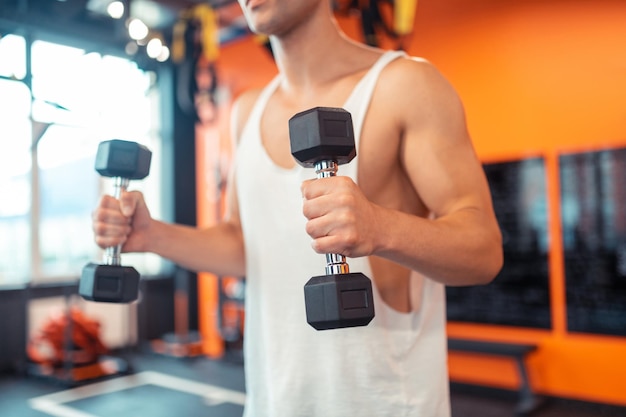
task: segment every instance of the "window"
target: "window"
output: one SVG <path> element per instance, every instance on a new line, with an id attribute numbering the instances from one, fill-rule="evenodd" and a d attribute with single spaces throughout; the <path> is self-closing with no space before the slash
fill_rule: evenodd
<path id="1" fill-rule="evenodd" d="M 38 40 L 31 44 L 32 66 L 28 69 L 32 75 L 32 91 L 23 82 L 0 78 L 0 189 L 3 196 L 0 208 L 0 285 L 77 279 L 84 265 L 91 261 L 99 262 L 103 254 L 95 245 L 91 228 L 91 213 L 102 193 L 112 191 L 111 181 L 98 175 L 94 169 L 95 155 L 99 141 L 111 139 L 132 140 L 148 146 L 153 152 L 151 175 L 146 180 L 130 184 L 131 188 L 143 190 L 155 216 L 160 215 L 159 177 L 160 143 L 158 118 L 155 112 L 159 98 L 152 74 L 142 71 L 132 61 Z M 123 264 L 133 264 L 142 274 L 154 274 L 160 271 L 162 263 L 158 257 L 149 255 L 124 255 Z M 0 44 L 0 62 L 22 62 L 25 68 L 25 42 L 12 41 L 19 47 L 6 47 L 6 36 Z M 21 66 L 14 63 L 11 69 L 0 64 L 0 73 L 18 74 Z"/>
<path id="2" fill-rule="evenodd" d="M 24 79 L 26 75 L 26 43 L 23 37 L 15 35 L 0 36 L 0 57 L 4 58 L 0 60 L 0 76 L 16 79 Z"/>
<path id="3" fill-rule="evenodd" d="M 626 336 L 626 251 L 626 148 L 619 148 L 568 154 L 560 156 L 561 212 L 566 288 L 568 331 Z"/>
<path id="4" fill-rule="evenodd" d="M 496 216 L 502 232 L 504 256 L 504 266 L 494 281 L 487 285 L 463 287 L 446 287 L 448 319 L 452 321 L 518 326 L 547 329 L 551 327 L 548 263 L 548 227 L 546 170 L 543 158 L 530 158 L 522 160 L 484 164 L 484 168 L 489 184 Z"/>

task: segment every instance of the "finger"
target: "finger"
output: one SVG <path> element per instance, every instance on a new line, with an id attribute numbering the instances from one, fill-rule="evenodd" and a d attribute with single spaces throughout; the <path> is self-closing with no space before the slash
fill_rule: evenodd
<path id="1" fill-rule="evenodd" d="M 130 233 L 130 226 L 126 225 L 112 225 L 109 223 L 97 222 L 93 224 L 94 238 L 98 245 L 103 248 L 116 246 L 124 243 L 127 239 L 128 234 Z"/>
<path id="2" fill-rule="evenodd" d="M 310 243 L 312 248 L 316 253 L 323 254 L 338 254 L 346 256 L 350 256 L 346 249 L 342 244 L 342 242 L 340 238 L 336 236 L 325 236 L 314 240 Z"/>
<path id="3" fill-rule="evenodd" d="M 304 182 L 301 187 L 302 194 L 305 199 L 314 199 L 324 195 L 337 194 L 350 194 L 355 192 L 358 188 L 351 178 L 344 176 L 336 176 L 314 180 L 308 180 Z"/>
<path id="4" fill-rule="evenodd" d="M 131 231 L 131 227 L 128 221 L 121 223 L 116 223 L 108 221 L 101 221 L 97 220 L 93 222 L 92 227 L 95 233 L 100 236 L 124 236 L 128 235 Z"/>
<path id="5" fill-rule="evenodd" d="M 97 236 L 96 234 L 95 239 L 94 239 L 96 243 L 100 248 L 105 249 L 111 247 L 115 247 L 119 245 L 123 245 L 126 241 L 125 237 L 119 238 L 121 237 L 107 237 Z"/>
<path id="6" fill-rule="evenodd" d="M 309 200 L 305 199 L 302 206 L 302 211 L 305 217 L 310 220 L 316 218 L 321 217 L 327 214 L 337 207 L 337 206 L 332 197 L 325 195 Z"/>
<path id="7" fill-rule="evenodd" d="M 314 183 L 318 180 L 305 180 L 301 185 L 301 193 L 304 200 L 315 198 L 313 196 L 313 192 L 315 187 Z"/>
<path id="8" fill-rule="evenodd" d="M 308 221 L 305 226 L 305 231 L 311 238 L 316 239 L 327 236 L 331 234 L 332 230 L 327 218 L 319 217 Z"/>
<path id="9" fill-rule="evenodd" d="M 306 231 L 308 235 L 315 239 L 322 237 L 335 235 L 340 237 L 347 244 L 353 244 L 356 239 L 357 234 L 356 219 L 353 213 L 349 211 L 337 211 L 329 215 L 317 217 L 308 221 L 305 226 Z"/>
<path id="10" fill-rule="evenodd" d="M 326 178 L 308 180 L 304 181 L 301 185 L 301 190 L 303 198 L 307 199 L 314 199 L 324 195 L 326 195 L 338 189 L 338 184 L 341 182 L 336 180 L 339 177 L 330 177 Z"/>
<path id="11" fill-rule="evenodd" d="M 130 221 L 121 213 L 119 200 L 112 196 L 108 195 L 101 196 L 100 202 L 96 209 L 92 213 L 92 220 L 95 222 L 99 222 L 117 224 L 126 224 Z"/>
<path id="12" fill-rule="evenodd" d="M 119 204 L 113 208 L 100 207 L 95 210 L 92 214 L 92 220 L 96 223 L 101 223 L 105 225 L 126 225 L 130 224 L 130 219 L 122 214 L 119 208 Z"/>
<path id="13" fill-rule="evenodd" d="M 124 223 L 116 222 L 95 220 L 92 225 L 94 233 L 97 237 L 108 238 L 125 238 L 131 231 L 131 227 L 128 221 L 122 222 Z M 118 214 L 115 218 L 121 218 L 126 219 Z"/>
<path id="14" fill-rule="evenodd" d="M 99 207 L 113 209 L 119 209 L 119 201 L 114 197 L 110 195 L 103 195 L 100 200 L 99 205 Z"/>

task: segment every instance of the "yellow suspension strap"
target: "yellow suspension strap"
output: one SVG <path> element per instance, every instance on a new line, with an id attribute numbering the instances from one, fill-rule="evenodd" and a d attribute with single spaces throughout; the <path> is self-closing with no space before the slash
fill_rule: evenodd
<path id="1" fill-rule="evenodd" d="M 201 25 L 201 37 L 202 53 L 206 62 L 215 62 L 219 55 L 219 16 L 211 6 L 207 4 L 200 4 L 193 9 L 193 15 Z"/>
<path id="2" fill-rule="evenodd" d="M 186 10 L 181 13 L 179 19 L 173 26 L 171 55 L 174 62 L 180 63 L 186 58 L 187 52 L 187 33 L 190 23 L 196 25 L 200 33 L 199 38 L 199 42 L 202 52 L 203 60 L 207 62 L 215 62 L 219 55 L 219 17 L 215 10 L 207 4 L 200 4 L 189 10 Z"/>
<path id="3" fill-rule="evenodd" d="M 397 35 L 402 36 L 410 34 L 413 31 L 415 16 L 418 0 L 394 0 L 394 30 Z"/>

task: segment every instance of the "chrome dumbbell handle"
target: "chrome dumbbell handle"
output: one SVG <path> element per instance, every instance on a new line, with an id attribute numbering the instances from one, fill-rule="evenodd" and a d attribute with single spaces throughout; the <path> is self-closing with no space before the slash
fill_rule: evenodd
<path id="1" fill-rule="evenodd" d="M 104 261 L 106 265 L 119 266 L 121 265 L 121 250 L 122 246 L 121 244 L 114 247 L 110 247 L 106 248 L 105 256 Z M 113 196 L 119 200 L 121 196 L 121 194 L 127 190 L 130 181 L 128 178 L 116 177 L 114 179 L 114 192 Z"/>
<path id="2" fill-rule="evenodd" d="M 340 254 L 331 254 L 325 254 L 327 264 L 325 269 L 326 275 L 343 274 L 349 273 L 349 267 L 344 256 Z M 318 179 L 336 176 L 338 165 L 335 161 L 329 160 L 324 161 L 315 162 L 315 170 Z"/>

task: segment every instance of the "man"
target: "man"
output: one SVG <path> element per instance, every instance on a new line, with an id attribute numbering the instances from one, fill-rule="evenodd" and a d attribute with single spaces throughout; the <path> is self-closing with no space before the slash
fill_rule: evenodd
<path id="1" fill-rule="evenodd" d="M 424 60 L 407 58 L 400 52 L 386 52 L 353 42 L 340 33 L 333 18 L 331 0 L 239 0 L 252 31 L 269 35 L 279 74 L 263 91 L 248 92 L 239 97 L 233 113 L 234 137 L 238 144 L 227 220 L 205 231 L 153 220 L 140 193 L 124 193 L 121 204 L 106 196 L 94 214 L 96 241 L 102 248 L 123 243 L 123 251 L 151 251 L 192 270 L 247 277 L 245 344 L 247 416 L 415 416 L 444 417 L 449 415 L 445 322 L 445 285 L 469 285 L 490 283 L 502 266 L 501 238 L 484 174 L 476 157 L 466 128 L 462 104 L 453 89 L 433 66 Z M 368 326 L 317 332 L 306 324 L 302 286 L 311 276 L 323 274 L 325 252 L 347 255 L 352 272 L 364 272 L 373 282 L 376 317 Z M 298 112 L 319 106 L 344 108 L 352 113 L 358 157 L 339 168 L 338 176 L 317 180 L 312 170 L 298 167 L 290 153 L 288 119 Z"/>

